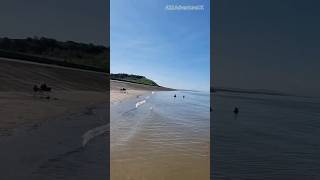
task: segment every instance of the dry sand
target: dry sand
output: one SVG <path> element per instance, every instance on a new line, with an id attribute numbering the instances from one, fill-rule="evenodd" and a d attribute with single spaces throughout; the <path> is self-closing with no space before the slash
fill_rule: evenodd
<path id="1" fill-rule="evenodd" d="M 76 112 L 96 104 L 106 103 L 108 99 L 107 90 L 108 90 L 107 81 L 107 74 L 99 73 L 57 67 L 48 65 L 48 66 L 35 63 L 12 61 L 5 59 L 0 59 L 0 113 L 1 117 L 0 124 L 0 135 L 10 135 L 13 129 L 25 125 L 31 125 L 57 117 Z M 49 94 L 51 99 L 43 99 L 48 95 L 46 94 L 33 93 L 33 85 L 39 85 L 42 83 L 46 83 L 54 90 Z"/>
<path id="2" fill-rule="evenodd" d="M 98 104 L 107 103 L 109 99 L 109 87 L 107 83 L 108 74 L 89 71 L 35 63 L 0 58 L 0 113 L 1 117 L 0 124 L 0 135 L 10 135 L 12 129 L 25 125 L 34 124 L 68 114 L 80 111 L 88 107 Z M 155 87 L 132 83 L 112 80 L 110 83 L 110 104 L 114 103 L 138 96 L 151 91 L 170 90 L 162 87 Z M 54 90 L 50 94 L 50 99 L 44 99 L 45 95 L 35 94 L 32 89 L 34 84 L 45 83 Z M 126 94 L 120 91 L 121 87 L 127 89 Z"/>
<path id="3" fill-rule="evenodd" d="M 157 87 L 144 85 L 127 82 L 119 81 L 115 80 L 111 80 L 110 83 L 110 103 L 112 104 L 118 102 L 120 102 L 124 100 L 136 97 L 142 95 L 146 93 L 149 93 L 153 91 L 161 91 L 172 90 L 172 89 L 161 87 Z M 123 88 L 127 89 L 126 90 L 126 93 L 119 91 Z"/>

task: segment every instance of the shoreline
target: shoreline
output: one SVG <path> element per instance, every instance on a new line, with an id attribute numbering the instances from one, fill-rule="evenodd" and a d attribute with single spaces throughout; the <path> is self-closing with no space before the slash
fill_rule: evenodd
<path id="1" fill-rule="evenodd" d="M 110 146 L 111 154 L 110 158 L 112 179 L 124 179 L 127 177 L 134 179 L 161 179 L 165 178 L 174 179 L 208 179 L 209 171 L 209 149 L 210 145 L 209 130 L 208 126 L 210 122 L 209 115 L 209 101 L 199 103 L 203 96 L 191 92 L 186 94 L 182 92 L 168 92 L 150 94 L 121 103 L 115 106 L 111 107 L 111 125 L 110 130 L 112 133 L 110 137 Z M 141 101 L 142 104 L 145 100 L 145 105 L 137 106 Z M 175 93 L 178 95 L 176 99 L 172 98 Z M 186 95 L 187 98 L 183 100 L 182 95 Z M 179 113 L 182 109 L 184 113 Z M 196 164 L 196 168 L 191 164 Z M 164 177 L 163 174 L 170 175 Z M 172 167 L 176 170 L 174 173 Z M 122 174 L 127 171 L 126 175 Z"/>
<path id="2" fill-rule="evenodd" d="M 135 90 L 127 90 L 127 93 L 125 93 L 115 90 L 111 90 L 110 93 L 110 105 L 111 105 L 121 102 L 129 100 L 134 98 L 140 96 L 144 95 L 148 93 L 151 93 L 151 91 Z"/>
<path id="3" fill-rule="evenodd" d="M 107 110 L 111 104 L 128 100 L 153 91 L 169 90 L 162 87 L 155 87 L 132 83 L 110 80 L 110 88 L 107 83 L 108 76 L 106 74 L 73 69 L 11 61 L 0 61 L 0 79 L 2 83 L 0 87 L 0 114 L 2 118 L 0 122 L 0 144 L 4 147 L 0 156 L 2 160 L 0 166 L 5 172 L 0 178 L 21 179 L 54 179 L 56 175 L 62 176 L 66 179 L 86 179 L 94 177 L 97 179 L 108 176 L 108 167 L 105 163 L 108 157 L 108 136 L 109 132 L 108 123 L 109 114 Z M 53 89 L 49 94 L 33 92 L 32 88 L 35 84 L 39 85 L 41 83 L 46 83 Z M 125 88 L 127 93 L 120 92 L 120 88 Z M 50 99 L 45 99 L 46 95 L 50 95 Z M 72 172 L 63 170 L 72 168 Z M 21 171 L 21 174 L 16 174 L 15 171 Z M 87 163 L 93 160 L 97 163 Z M 99 127 L 103 127 L 102 132 Z"/>
<path id="4" fill-rule="evenodd" d="M 64 179 L 86 179 L 86 177 L 93 177 L 100 178 L 107 175 L 108 166 L 104 165 L 108 157 L 105 153 L 109 151 L 106 145 L 108 131 L 92 140 L 84 147 L 83 144 L 83 135 L 89 130 L 106 124 L 107 115 L 104 109 L 109 106 L 105 103 L 98 105 L 98 104 L 83 108 L 76 113 L 68 114 L 48 119 L 34 126 L 19 126 L 12 135 L 0 138 L 0 143 L 3 148 L 0 156 L 2 160 L 0 166 L 5 172 L 0 177 L 10 177 L 10 179 L 57 179 L 54 177 L 58 175 Z M 72 169 L 72 173 L 63 169 Z M 87 163 L 94 160 L 95 163 Z M 14 173 L 19 170 L 19 174 Z M 23 153 L 20 149 L 24 149 Z M 63 167 L 57 169 L 56 167 Z"/>
<path id="5" fill-rule="evenodd" d="M 119 102 L 145 94 L 152 91 L 164 90 L 168 90 L 169 88 L 151 86 L 121 81 L 110 80 L 110 87 L 107 83 L 108 78 L 107 74 L 90 71 L 85 71 L 81 69 L 74 69 L 55 66 L 50 65 L 25 62 L 21 60 L 8 59 L 0 58 L 0 78 L 1 82 L 0 89 L 0 114 L 2 118 L 0 122 L 0 136 L 10 135 L 14 129 L 23 126 L 37 124 L 52 118 L 64 116 L 70 114 L 79 112 L 81 108 L 85 108 L 92 105 L 107 102 L 109 97 L 110 104 Z M 33 85 L 42 83 L 47 83 L 52 89 L 49 100 L 40 97 L 40 94 L 35 94 L 32 90 Z M 127 88 L 127 93 L 120 92 L 120 88 Z"/>
<path id="6" fill-rule="evenodd" d="M 49 65 L 6 60 L 0 59 L 0 114 L 1 118 L 0 125 L 0 144 L 2 148 L 0 168 L 3 170 L 0 179 L 10 179 L 14 180 L 25 179 L 57 179 L 63 177 L 63 179 L 91 179 L 87 177 L 98 179 L 108 176 L 108 167 L 105 163 L 108 159 L 106 142 L 108 144 L 107 132 L 87 143 L 86 147 L 83 147 L 83 135 L 91 129 L 107 124 L 107 118 L 109 115 L 106 110 L 109 106 L 107 93 L 108 91 L 107 78 L 106 74 Z M 33 92 L 33 86 L 42 84 L 45 83 L 52 88 L 51 93 L 45 92 Z M 49 95 L 49 99 L 45 98 Z"/>
<path id="7" fill-rule="evenodd" d="M 131 99 L 135 97 L 141 96 L 154 91 L 176 91 L 173 89 L 163 87 L 151 86 L 134 83 L 130 82 L 114 80 L 110 80 L 110 104 L 114 104 L 120 102 Z M 119 90 L 123 88 L 127 89 L 125 93 Z"/>

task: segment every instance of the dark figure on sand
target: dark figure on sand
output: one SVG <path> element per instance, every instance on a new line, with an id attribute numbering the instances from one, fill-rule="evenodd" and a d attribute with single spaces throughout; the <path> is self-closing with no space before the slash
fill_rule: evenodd
<path id="1" fill-rule="evenodd" d="M 126 93 L 126 88 L 122 88 L 121 87 L 120 92 Z"/>
<path id="2" fill-rule="evenodd" d="M 42 92 L 51 92 L 52 88 L 48 86 L 44 83 L 45 84 L 41 84 L 39 88 L 38 85 L 34 85 L 33 87 L 34 95 L 36 95 L 38 93 L 42 94 Z M 50 98 L 49 94 L 46 98 L 46 99 L 50 99 Z"/>
<path id="3" fill-rule="evenodd" d="M 47 92 L 51 92 L 51 90 L 52 88 L 47 86 L 45 83 L 43 84 L 41 84 L 40 89 L 42 91 Z"/>
<path id="4" fill-rule="evenodd" d="M 36 85 L 34 85 L 33 88 L 34 93 L 36 93 L 41 89 Z"/>
<path id="5" fill-rule="evenodd" d="M 36 95 L 40 90 L 40 88 L 36 85 L 34 85 L 33 88 L 34 96 L 36 96 Z"/>
<path id="6" fill-rule="evenodd" d="M 238 107 L 235 107 L 233 112 L 235 113 L 233 114 L 238 114 L 239 112 L 239 111 Z"/>

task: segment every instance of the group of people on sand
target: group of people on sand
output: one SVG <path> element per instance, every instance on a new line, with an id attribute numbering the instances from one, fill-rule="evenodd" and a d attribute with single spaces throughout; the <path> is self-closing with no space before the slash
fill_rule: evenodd
<path id="1" fill-rule="evenodd" d="M 121 88 L 120 91 L 121 92 L 125 94 L 127 93 L 127 89 L 125 88 Z"/>
<path id="2" fill-rule="evenodd" d="M 46 100 L 47 99 L 50 99 L 50 95 L 49 94 L 52 90 L 52 88 L 46 85 L 48 84 L 44 83 L 43 84 L 39 85 L 41 86 L 35 85 L 33 87 L 34 96 L 38 95 L 36 94 L 45 95 Z M 47 94 L 44 94 L 45 93 Z"/>

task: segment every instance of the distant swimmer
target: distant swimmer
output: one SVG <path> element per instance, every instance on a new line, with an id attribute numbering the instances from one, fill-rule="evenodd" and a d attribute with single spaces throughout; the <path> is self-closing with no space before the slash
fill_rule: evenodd
<path id="1" fill-rule="evenodd" d="M 183 96 L 183 100 L 185 98 L 184 94 Z"/>
<path id="2" fill-rule="evenodd" d="M 175 93 L 174 98 L 176 98 L 176 94 Z"/>
<path id="3" fill-rule="evenodd" d="M 235 107 L 233 112 L 235 113 L 233 114 L 238 114 L 239 112 L 239 111 L 238 107 Z"/>

